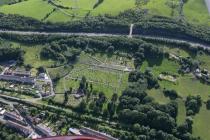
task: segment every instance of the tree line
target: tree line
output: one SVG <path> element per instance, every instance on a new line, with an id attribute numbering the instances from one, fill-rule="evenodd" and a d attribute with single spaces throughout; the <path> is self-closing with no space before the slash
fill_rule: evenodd
<path id="1" fill-rule="evenodd" d="M 128 10 L 121 13 L 117 16 L 112 16 L 108 15 L 100 16 L 93 17 L 87 16 L 81 20 L 74 21 L 65 23 L 54 23 L 46 22 L 46 23 L 36 20 L 32 18 L 15 15 L 10 15 L 0 14 L 0 21 L 1 19 L 0 28 L 2 29 L 19 30 L 46 31 L 53 32 L 51 31 L 58 32 L 56 31 L 65 32 L 84 32 L 107 33 L 114 33 L 129 34 L 129 28 L 131 23 L 135 23 L 133 30 L 134 35 L 135 34 L 148 35 L 169 37 L 178 38 L 200 42 L 205 43 L 210 43 L 210 30 L 208 26 L 200 26 L 191 24 L 186 21 L 182 21 L 175 19 L 166 17 L 156 16 L 152 16 L 147 13 L 146 14 L 141 10 Z"/>

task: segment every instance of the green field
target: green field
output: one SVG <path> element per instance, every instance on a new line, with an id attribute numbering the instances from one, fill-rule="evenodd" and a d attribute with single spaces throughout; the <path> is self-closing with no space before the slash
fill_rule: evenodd
<path id="1" fill-rule="evenodd" d="M 66 105 L 68 105 L 74 107 L 78 106 L 78 105 L 82 100 L 82 98 L 78 99 L 76 99 L 72 96 L 74 95 L 69 95 L 68 101 Z M 54 98 L 52 99 L 56 102 L 62 104 L 64 101 L 64 94 L 56 94 Z"/>
<path id="2" fill-rule="evenodd" d="M 128 9 L 136 7 L 135 6 L 135 0 L 121 0 L 119 4 L 119 0 L 106 0 L 100 5 L 96 8 L 95 9 L 93 8 L 96 2 L 95 0 L 80 0 L 76 1 L 72 0 L 53 0 L 53 2 L 57 5 L 63 6 L 65 7 L 69 7 L 70 9 L 59 8 L 55 6 L 50 4 L 46 1 L 42 0 L 29 0 L 27 1 L 26 1 L 11 5 L 7 5 L 2 2 L 3 7 L 2 5 L 0 8 L 0 12 L 2 12 L 8 14 L 17 14 L 29 17 L 32 17 L 42 21 L 43 18 L 45 21 L 60 22 L 64 22 L 71 21 L 76 19 L 80 19 L 84 17 L 88 14 L 95 16 L 101 14 L 106 14 L 117 15 L 118 13 Z M 51 13 L 47 19 L 44 19 L 47 14 Z M 55 8 L 56 9 L 53 13 L 52 10 Z"/>
<path id="3" fill-rule="evenodd" d="M 57 62 L 53 61 L 54 60 L 46 60 L 41 58 L 40 56 L 40 52 L 43 47 L 42 45 L 33 45 L 35 46 L 31 45 L 31 46 L 21 44 L 13 43 L 13 46 L 11 47 L 19 47 L 24 50 L 25 54 L 24 52 L 24 64 L 31 64 L 33 68 L 32 67 L 32 71 L 31 69 L 33 75 L 35 75 L 37 72 L 37 68 L 41 66 L 48 67 L 49 67 Z"/>
<path id="4" fill-rule="evenodd" d="M 53 5 L 44 0 L 29 0 L 10 5 L 7 5 L 7 0 L 0 1 L 0 12 L 8 14 L 17 14 L 29 17 L 32 17 L 41 20 L 55 22 L 66 22 L 81 19 L 87 15 L 95 16 L 100 15 L 108 14 L 113 15 L 117 15 L 121 12 L 126 11 L 124 10 L 136 8 L 135 0 L 121 0 L 119 3 L 119 0 L 104 0 L 97 8 L 93 8 L 96 3 L 96 0 L 52 0 L 52 2 L 58 5 L 65 7 L 70 7 L 67 9 Z M 204 0 L 188 0 L 188 2 L 184 5 L 183 10 L 184 18 L 193 23 L 206 24 L 210 25 L 210 17 L 206 6 Z M 177 5 L 172 15 L 172 9 L 166 4 L 169 0 L 149 0 L 147 4 L 142 6 L 141 8 L 148 9 L 152 15 L 156 15 L 176 18 L 180 16 L 178 11 L 179 7 L 179 0 L 174 0 L 175 5 Z M 46 18 L 47 13 L 50 15 Z M 52 10 L 55 9 L 55 11 Z"/>
<path id="5" fill-rule="evenodd" d="M 172 47 L 160 45 L 160 47 L 163 47 L 164 51 L 170 53 L 175 54 L 173 55 L 184 57 L 188 57 L 192 55 L 192 54 L 183 49 L 176 47 Z"/>
<path id="6" fill-rule="evenodd" d="M 205 54 L 198 54 L 196 58 L 198 60 L 201 62 L 201 67 L 206 69 L 209 70 L 210 70 L 210 63 L 209 59 L 210 61 L 210 56 Z"/>
<path id="7" fill-rule="evenodd" d="M 204 0 L 188 0 L 188 2 L 184 5 L 183 12 L 185 18 L 189 21 L 198 24 L 196 23 L 202 24 L 206 24 L 210 25 L 210 17 Z M 168 17 L 174 17 L 174 18 L 178 17 L 178 6 L 174 11 L 174 15 L 170 14 L 172 13 L 172 9 L 168 6 L 167 7 L 166 2 L 169 0 L 150 0 L 147 4 L 143 6 L 144 8 L 149 9 L 150 13 L 151 13 L 155 15 L 160 15 Z M 174 0 L 174 2 L 179 3 L 179 0 Z"/>
<path id="8" fill-rule="evenodd" d="M 178 78 L 178 80 L 177 84 L 175 84 L 165 81 L 161 81 L 160 84 L 162 88 L 173 89 L 175 89 L 178 93 L 179 95 L 183 97 L 187 97 L 189 95 L 194 95 L 192 96 L 200 95 L 203 100 L 205 101 L 209 98 L 210 94 L 210 86 L 204 84 L 199 81 L 191 75 L 186 75 Z"/>
<path id="9" fill-rule="evenodd" d="M 143 6 L 143 8 L 148 9 L 149 9 L 149 12 L 156 15 L 160 15 L 168 17 L 171 17 L 171 8 L 169 8 L 166 4 L 167 0 L 150 0 L 147 4 Z"/>
<path id="10" fill-rule="evenodd" d="M 38 0 L 27 0 L 29 1 L 24 1 L 16 4 L 10 5 L 5 5 L 1 7 L 0 8 L 0 12 L 2 12 L 8 14 L 17 14 L 29 17 L 32 17 L 36 19 L 40 20 L 44 18 L 46 14 L 53 10 L 53 6 L 50 5 L 46 2 L 48 1 Z"/>
<path id="11" fill-rule="evenodd" d="M 141 71 L 143 72 L 148 68 L 150 68 L 155 76 L 159 76 L 159 74 L 161 74 L 163 72 L 169 72 L 175 74 L 177 73 L 179 66 L 178 62 L 171 61 L 167 59 L 163 59 L 163 61 L 155 60 L 151 59 L 153 60 L 150 60 L 144 61 L 143 65 L 141 67 Z"/>
<path id="12" fill-rule="evenodd" d="M 155 102 L 159 103 L 160 104 L 166 104 L 170 102 L 170 99 L 164 96 L 163 91 L 159 89 L 155 90 L 157 89 L 150 89 L 152 90 L 148 90 L 147 93 L 149 96 L 154 98 Z"/>
<path id="13" fill-rule="evenodd" d="M 210 139 L 210 128 L 209 121 L 210 115 L 210 111 L 206 109 L 206 105 L 204 104 L 203 104 L 200 110 L 199 114 L 195 115 L 193 123 L 193 134 L 194 136 L 198 136 L 202 138 L 203 140 L 207 140 Z"/>
<path id="14" fill-rule="evenodd" d="M 180 99 L 177 99 L 178 107 L 178 113 L 177 120 L 177 124 L 183 124 L 185 122 L 186 118 L 186 110 L 184 101 Z"/>
<path id="15" fill-rule="evenodd" d="M 205 1 L 203 0 L 188 0 L 187 4 L 184 7 L 184 14 L 187 19 L 195 23 L 201 23 L 203 24 L 208 23 L 210 26 L 210 18 L 207 7 L 206 8 Z"/>

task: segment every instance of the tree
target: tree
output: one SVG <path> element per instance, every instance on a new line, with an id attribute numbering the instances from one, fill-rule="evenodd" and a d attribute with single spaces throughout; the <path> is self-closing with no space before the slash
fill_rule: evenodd
<path id="1" fill-rule="evenodd" d="M 94 84 L 90 83 L 90 92 L 94 91 L 93 90 L 93 85 Z"/>
<path id="2" fill-rule="evenodd" d="M 28 72 L 29 71 L 32 69 L 32 65 L 31 64 L 27 64 L 26 66 L 25 64 L 25 68 Z"/>
<path id="3" fill-rule="evenodd" d="M 113 102 L 109 102 L 107 106 L 108 112 L 110 116 L 111 119 L 114 115 L 116 110 L 116 108 L 117 108 L 115 103 Z"/>
<path id="4" fill-rule="evenodd" d="M 87 107 L 87 102 L 86 104 L 85 100 L 82 100 L 79 105 L 77 109 L 78 111 L 82 113 L 86 111 Z"/>
<path id="5" fill-rule="evenodd" d="M 166 89 L 163 91 L 165 96 L 170 98 L 172 100 L 176 100 L 174 99 L 178 98 L 178 93 L 174 90 L 166 90 Z"/>
<path id="6" fill-rule="evenodd" d="M 116 93 L 115 92 L 112 96 L 111 101 L 115 103 L 116 101 L 117 103 L 118 98 L 118 94 Z"/>
<path id="7" fill-rule="evenodd" d="M 103 112 L 103 117 L 106 118 L 110 115 L 109 114 L 108 109 L 104 109 Z"/>
<path id="8" fill-rule="evenodd" d="M 63 105 L 66 105 L 69 99 L 67 90 L 64 94 L 64 98 Z"/>
<path id="9" fill-rule="evenodd" d="M 170 8 L 172 9 L 171 14 L 171 16 L 174 16 L 174 12 L 176 11 L 174 11 L 179 5 L 176 0 L 167 0 L 166 5 Z"/>
<path id="10" fill-rule="evenodd" d="M 206 103 L 206 107 L 209 111 L 210 109 L 210 99 L 209 100 L 208 99 Z"/>
<path id="11" fill-rule="evenodd" d="M 113 54 L 114 52 L 114 48 L 115 50 L 114 46 L 109 46 L 107 49 L 107 53 L 109 54 Z"/>
<path id="12" fill-rule="evenodd" d="M 188 96 L 185 102 L 186 110 L 187 110 L 187 114 L 188 116 L 193 115 L 194 115 L 199 112 L 200 108 L 202 104 L 202 101 L 200 96 Z"/>
<path id="13" fill-rule="evenodd" d="M 79 89 L 84 90 L 86 89 L 86 77 L 84 76 L 82 76 L 82 80 L 81 78 Z"/>
<path id="14" fill-rule="evenodd" d="M 46 71 L 46 70 L 43 66 L 39 66 L 41 67 L 38 67 L 38 72 L 41 73 L 45 73 Z"/>

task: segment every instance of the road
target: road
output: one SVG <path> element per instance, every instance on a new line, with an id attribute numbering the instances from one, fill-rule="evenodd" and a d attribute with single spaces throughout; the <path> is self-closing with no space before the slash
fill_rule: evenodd
<path id="1" fill-rule="evenodd" d="M 1 30 L 0 28 L 0 33 L 5 33 L 15 35 L 44 35 L 48 36 L 48 35 L 65 36 L 80 36 L 97 37 L 104 37 L 102 36 L 109 37 L 114 37 L 125 36 L 129 37 L 129 35 L 125 34 L 117 34 L 101 33 L 88 33 L 80 32 L 76 33 L 68 32 L 45 32 L 29 31 L 21 31 L 5 30 Z M 170 42 L 182 42 L 191 44 L 193 46 L 199 46 L 206 49 L 210 49 L 210 45 L 206 45 L 189 41 L 184 40 L 180 39 L 176 39 L 163 37 L 150 36 L 146 35 L 139 35 L 133 34 L 133 37 L 140 37 L 149 39 L 164 40 Z M 131 24 L 131 28 L 135 25 Z"/>
<path id="2" fill-rule="evenodd" d="M 130 27 L 129 36 L 128 37 L 132 38 L 133 32 L 133 28 L 134 24 L 131 24 Z"/>
<path id="3" fill-rule="evenodd" d="M 206 5 L 208 9 L 210 15 L 210 0 L 205 0 Z"/>

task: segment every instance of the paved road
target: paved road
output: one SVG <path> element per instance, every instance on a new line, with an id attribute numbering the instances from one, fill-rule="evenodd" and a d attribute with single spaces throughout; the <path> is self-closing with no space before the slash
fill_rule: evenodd
<path id="1" fill-rule="evenodd" d="M 83 36 L 96 37 L 101 36 L 99 37 L 105 36 L 110 37 L 125 36 L 129 37 L 129 35 L 123 34 L 116 34 L 100 33 L 86 33 L 82 32 L 78 33 L 64 32 L 45 32 L 29 31 L 18 31 L 4 30 L 0 30 L 0 33 L 4 33 L 16 35 L 49 35 L 66 36 Z M 206 49 L 210 49 L 210 45 L 206 45 L 198 43 L 188 41 L 179 39 L 175 39 L 163 37 L 159 37 L 143 35 L 134 35 L 133 33 L 133 37 L 141 37 L 150 39 L 165 40 L 169 42 L 182 42 L 189 43 L 193 46 L 199 46 Z"/>
<path id="2" fill-rule="evenodd" d="M 205 0 L 206 5 L 208 9 L 210 15 L 210 0 Z"/>

